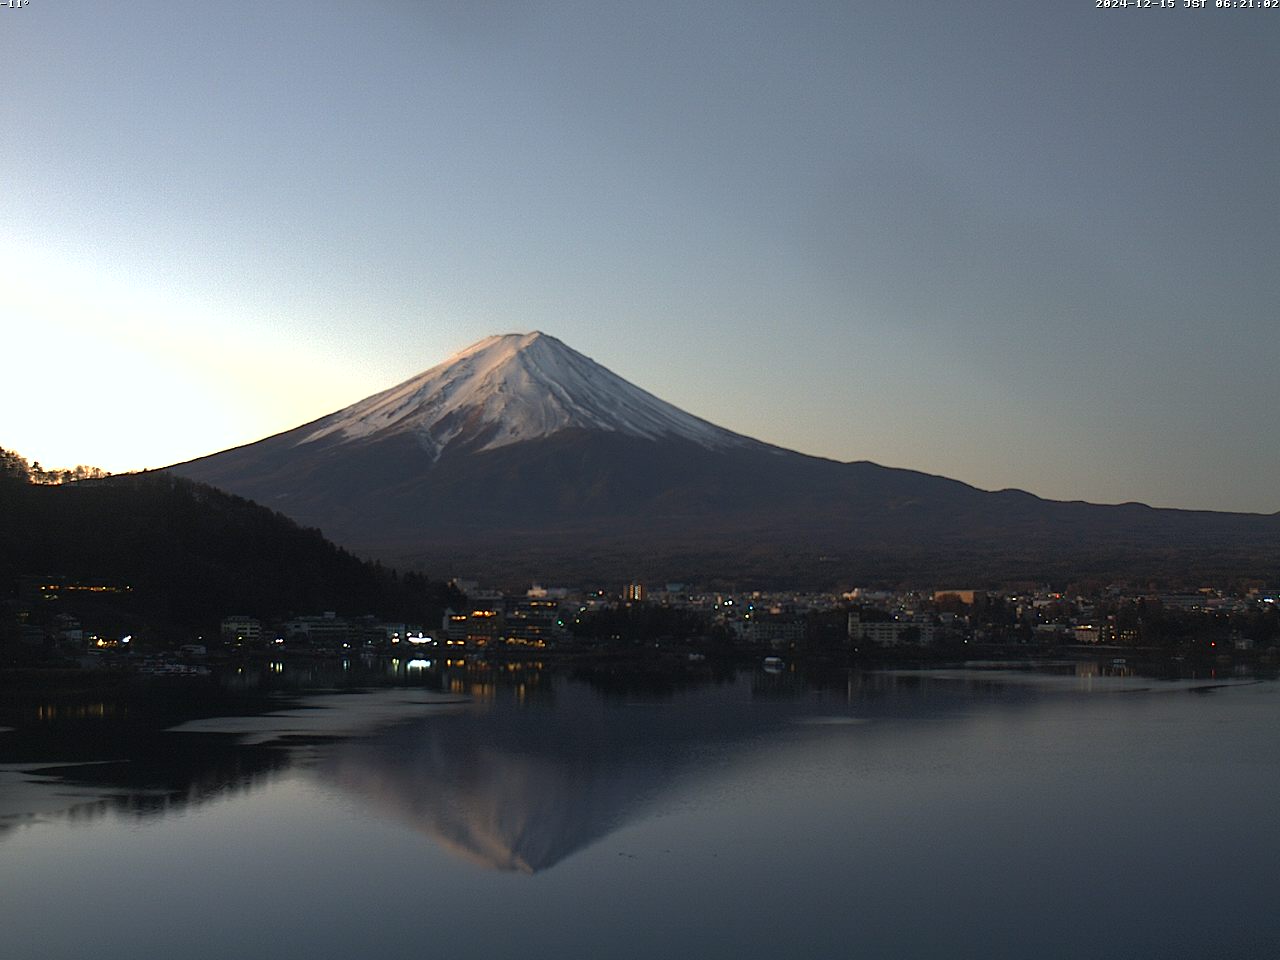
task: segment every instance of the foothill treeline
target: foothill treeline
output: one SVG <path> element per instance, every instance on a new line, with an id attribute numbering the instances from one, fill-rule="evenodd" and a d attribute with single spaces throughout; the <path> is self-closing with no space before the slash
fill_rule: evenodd
<path id="1" fill-rule="evenodd" d="M 80 465 L 70 468 L 44 468 L 39 461 L 30 462 L 18 453 L 0 448 L 0 478 L 24 480 L 29 483 L 50 485 L 68 483 L 88 479 L 98 479 L 110 476 L 109 472 L 94 466 Z"/>

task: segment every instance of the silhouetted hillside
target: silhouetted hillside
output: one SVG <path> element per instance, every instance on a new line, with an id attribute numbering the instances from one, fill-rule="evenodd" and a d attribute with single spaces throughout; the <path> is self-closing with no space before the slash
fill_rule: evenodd
<path id="1" fill-rule="evenodd" d="M 170 474 L 147 473 L 52 486 L 28 483 L 13 476 L 0 476 L 0 591 L 25 578 L 49 578 L 56 581 L 129 585 L 129 593 L 109 594 L 92 600 L 114 616 L 162 630 L 207 630 L 231 612 L 269 618 L 331 610 L 350 615 L 370 614 L 414 622 L 435 622 L 448 601 L 448 588 L 416 574 L 404 575 L 358 559 L 328 541 L 315 529 L 304 529 L 286 517 L 246 500 Z"/>

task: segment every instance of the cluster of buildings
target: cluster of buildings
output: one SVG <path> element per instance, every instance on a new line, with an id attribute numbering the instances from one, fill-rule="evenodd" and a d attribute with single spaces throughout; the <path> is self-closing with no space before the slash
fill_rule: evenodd
<path id="1" fill-rule="evenodd" d="M 615 592 L 534 586 L 516 594 L 484 589 L 474 580 L 453 582 L 466 605 L 445 611 L 439 622 L 416 624 L 326 612 L 271 622 L 248 615 L 228 615 L 220 622 L 220 636 L 188 645 L 190 652 L 217 643 L 221 650 L 330 653 L 357 651 L 456 654 L 478 649 L 537 650 L 626 642 L 611 626 L 632 618 L 646 641 L 711 642 L 772 651 L 933 647 L 961 643 L 993 644 L 1156 646 L 1198 636 L 1225 651 L 1280 644 L 1280 591 L 1258 587 L 1235 593 L 1208 587 L 1196 591 L 1164 592 L 1110 587 L 1085 596 L 1044 588 L 998 591 L 967 589 L 900 591 L 860 588 L 838 593 L 700 590 L 676 582 L 658 586 L 634 582 Z M 21 622 L 22 640 L 71 654 L 127 652 L 133 637 L 98 635 L 70 613 L 59 612 L 37 623 Z M 125 585 L 40 583 L 38 596 L 50 600 L 88 592 L 127 592 Z"/>
<path id="2" fill-rule="evenodd" d="M 896 592 L 860 588 L 841 593 L 696 591 L 676 583 L 654 588 L 634 582 L 616 593 L 535 586 L 518 595 L 486 590 L 473 581 L 454 582 L 469 601 L 463 609 L 446 611 L 439 624 L 415 625 L 385 622 L 372 617 L 342 618 L 331 612 L 266 625 L 249 616 L 230 616 L 221 622 L 222 641 L 230 647 L 305 649 L 320 652 L 352 650 L 390 650 L 420 647 L 464 649 L 523 648 L 541 649 L 593 642 L 591 631 L 578 628 L 594 616 L 637 606 L 659 607 L 690 614 L 682 622 L 702 625 L 702 637 L 676 637 L 689 641 L 716 635 L 735 645 L 793 651 L 818 644 L 851 648 L 931 647 L 946 643 L 1138 646 L 1152 638 L 1140 611 L 1160 610 L 1165 617 L 1205 616 L 1229 625 L 1232 617 L 1280 610 L 1280 591 L 1255 590 L 1240 596 L 1209 588 L 1190 593 L 1131 592 L 1118 587 L 1094 597 L 1072 596 L 1048 589 L 996 593 L 971 589 Z M 1236 649 L 1248 649 L 1253 642 L 1235 629 L 1223 635 Z"/>
<path id="3" fill-rule="evenodd" d="M 393 651 L 398 649 L 467 648 L 502 646 L 545 648 L 568 638 L 562 605 L 566 591 L 554 596 L 540 588 L 531 589 L 525 596 L 508 597 L 494 591 L 481 591 L 473 585 L 466 610 L 446 610 L 439 624 L 412 624 L 384 621 L 372 616 L 342 617 L 331 611 L 312 616 L 303 616 L 268 624 L 250 616 L 234 615 L 223 618 L 220 627 L 221 640 L 227 647 L 256 649 L 274 647 L 287 651 L 338 652 L 353 650 Z"/>
<path id="4" fill-rule="evenodd" d="M 979 643 L 1027 643 L 1041 645 L 1102 645 L 1125 646 L 1158 645 L 1176 637 L 1220 636 L 1231 648 L 1251 650 L 1254 640 L 1240 629 L 1245 620 L 1267 617 L 1280 622 L 1280 590 L 1254 588 L 1239 594 L 1208 587 L 1192 592 L 1167 592 L 1112 586 L 1092 596 L 1073 595 L 1047 588 L 1010 592 L 992 592 L 973 590 L 938 590 L 928 593 L 851 592 L 844 597 L 860 606 L 849 613 L 849 637 L 878 646 L 931 645 L 948 638 Z"/>

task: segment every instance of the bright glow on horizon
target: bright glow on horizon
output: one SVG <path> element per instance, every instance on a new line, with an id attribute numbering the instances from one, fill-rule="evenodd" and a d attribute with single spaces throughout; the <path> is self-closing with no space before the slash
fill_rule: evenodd
<path id="1" fill-rule="evenodd" d="M 0 383 L 0 405 L 30 414 L 6 425 L 1 445 L 49 468 L 83 464 L 117 472 L 160 467 L 257 440 L 332 412 L 335 398 L 346 394 L 354 401 L 379 388 L 366 368 L 345 365 L 328 352 L 286 338 L 285 332 L 251 318 L 232 324 L 181 299 L 134 288 L 82 266 L 55 264 L 44 258 L 26 258 L 2 298 L 0 313 L 16 355 L 34 360 L 13 365 Z"/>

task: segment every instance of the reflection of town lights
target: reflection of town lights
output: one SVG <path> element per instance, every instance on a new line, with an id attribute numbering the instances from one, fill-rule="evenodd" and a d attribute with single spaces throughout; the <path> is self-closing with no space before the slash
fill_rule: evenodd
<path id="1" fill-rule="evenodd" d="M 409 660 L 406 666 L 408 670 L 422 670 L 429 669 L 431 665 L 430 660 L 420 659 Z"/>

